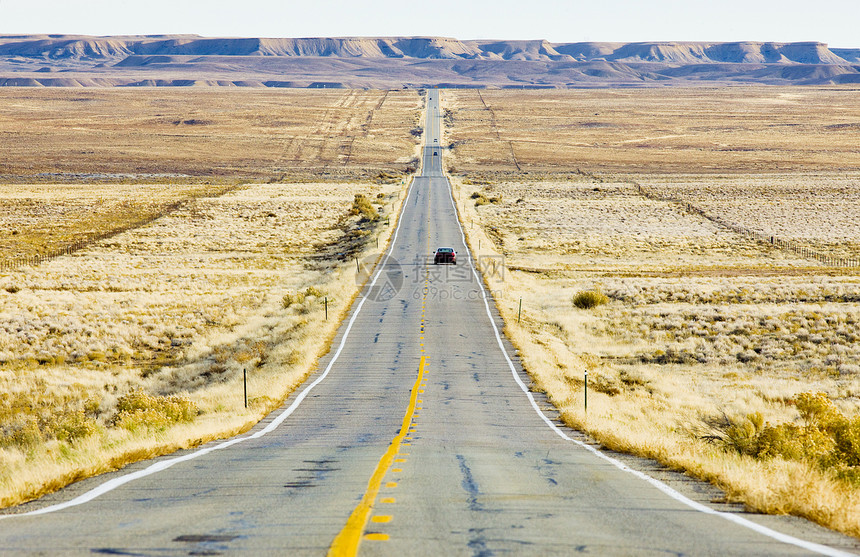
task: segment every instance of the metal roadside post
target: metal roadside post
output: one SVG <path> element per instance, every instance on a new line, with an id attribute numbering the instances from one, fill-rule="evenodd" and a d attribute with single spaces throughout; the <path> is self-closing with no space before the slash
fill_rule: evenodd
<path id="1" fill-rule="evenodd" d="M 246 410 L 248 407 L 247 383 L 247 372 L 245 368 L 243 368 L 243 376 L 244 398 L 244 406 Z"/>
<path id="2" fill-rule="evenodd" d="M 587 403 L 588 381 L 588 372 L 589 371 L 585 370 L 584 375 L 584 409 L 587 414 Z"/>

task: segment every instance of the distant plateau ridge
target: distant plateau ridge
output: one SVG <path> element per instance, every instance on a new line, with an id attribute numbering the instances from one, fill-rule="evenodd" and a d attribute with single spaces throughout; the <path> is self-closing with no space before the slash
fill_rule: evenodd
<path id="1" fill-rule="evenodd" d="M 541 40 L 461 40 L 440 37 L 348 38 L 210 38 L 191 35 L 132 36 L 0 35 L 0 86 L 118 87 L 123 86 L 233 86 L 258 87 L 407 88 L 430 87 L 525 88 L 637 87 L 750 84 L 773 85 L 819 85 L 860 84 L 860 49 L 831 48 L 822 43 L 733 42 L 729 43 L 683 42 L 610 43 L 606 42 L 552 43 Z"/>

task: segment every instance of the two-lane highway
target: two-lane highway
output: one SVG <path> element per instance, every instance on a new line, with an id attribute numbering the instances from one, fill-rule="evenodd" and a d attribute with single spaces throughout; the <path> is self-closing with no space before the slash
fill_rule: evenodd
<path id="1" fill-rule="evenodd" d="M 4 517 L 0 522 L 0 544 L 3 554 L 211 555 L 216 554 L 281 555 L 531 555 L 784 555 L 845 554 L 833 549 L 783 536 L 747 520 L 741 513 L 719 514 L 569 438 L 567 431 L 540 414 L 524 385 L 526 379 L 499 333 L 502 324 L 475 271 L 441 166 L 439 91 L 428 92 L 423 174 L 410 187 L 389 252 L 357 302 L 316 375 L 279 411 L 274 413 L 248 435 L 130 467 L 125 471 L 84 482 L 17 510 L 49 512 Z M 458 251 L 457 266 L 433 266 L 432 251 L 442 245 Z M 852 542 L 834 535 L 831 539 L 847 547 Z"/>

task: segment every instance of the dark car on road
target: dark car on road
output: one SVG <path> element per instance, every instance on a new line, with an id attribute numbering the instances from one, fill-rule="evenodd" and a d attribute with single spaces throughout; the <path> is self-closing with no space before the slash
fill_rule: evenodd
<path id="1" fill-rule="evenodd" d="M 436 250 L 434 257 L 434 265 L 443 264 L 451 264 L 456 265 L 456 253 L 453 248 L 447 247 L 441 247 Z"/>

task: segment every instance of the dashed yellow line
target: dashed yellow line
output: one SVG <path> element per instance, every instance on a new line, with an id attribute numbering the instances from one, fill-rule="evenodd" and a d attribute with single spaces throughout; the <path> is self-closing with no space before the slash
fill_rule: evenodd
<path id="1" fill-rule="evenodd" d="M 392 441 L 388 449 L 380 460 L 369 482 L 367 490 L 359 503 L 353 511 L 344 527 L 334 540 L 328 551 L 328 556 L 353 556 L 357 554 L 363 531 L 368 521 L 375 500 L 383 483 L 384 476 L 399 453 L 400 446 L 405 443 L 417 402 L 418 388 L 423 380 L 425 357 L 420 358 L 418 376 L 414 385 L 399 434 Z M 366 535 L 366 539 L 383 541 L 388 539 L 388 535 L 375 533 Z M 387 482 L 383 485 L 390 490 L 397 487 L 397 482 Z"/>
<path id="2" fill-rule="evenodd" d="M 363 533 L 369 521 L 376 524 L 385 524 L 393 519 L 392 515 L 379 515 L 371 516 L 373 505 L 381 488 L 392 489 L 397 488 L 397 481 L 382 482 L 387 472 L 402 473 L 402 468 L 391 468 L 393 463 L 406 463 L 408 454 L 399 451 L 400 447 L 410 446 L 416 431 L 412 422 L 418 415 L 417 411 L 424 400 L 418 400 L 418 395 L 424 392 L 426 385 L 424 379 L 427 374 L 425 367 L 426 360 L 424 343 L 420 343 L 420 359 L 418 375 L 412 389 L 410 399 L 400 431 L 392 441 L 387 450 L 380 460 L 369 482 L 368 487 L 360 502 L 353 511 L 344 527 L 335 539 L 329 549 L 328 556 L 356 556 Z M 425 267 L 425 283 L 421 308 L 420 340 L 425 341 L 427 295 L 429 291 L 429 267 Z M 371 532 L 362 537 L 367 540 L 384 541 L 391 539 L 387 533 Z M 379 504 L 392 504 L 396 501 L 394 497 L 382 497 Z M 428 234 L 428 250 L 431 238 Z"/>

